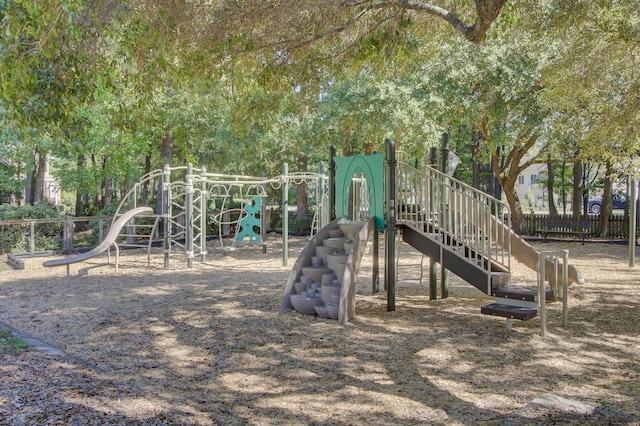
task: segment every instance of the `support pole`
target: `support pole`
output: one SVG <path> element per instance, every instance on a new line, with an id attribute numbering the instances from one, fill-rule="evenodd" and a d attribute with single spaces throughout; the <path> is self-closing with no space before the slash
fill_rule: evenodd
<path id="1" fill-rule="evenodd" d="M 328 183 L 329 199 L 329 216 L 330 222 L 336 219 L 336 210 L 335 206 L 336 202 L 335 183 L 336 164 L 334 159 L 336 155 L 336 150 L 335 146 L 330 146 L 329 169 L 329 179 Z"/>
<path id="2" fill-rule="evenodd" d="M 379 292 L 379 235 L 377 230 L 374 225 L 373 235 L 373 239 L 372 248 L 373 252 L 372 267 L 372 293 L 374 294 Z"/>
<path id="3" fill-rule="evenodd" d="M 442 134 L 441 157 L 441 172 L 446 175 L 449 173 L 449 134 L 445 132 Z M 448 223 L 449 196 L 449 192 L 445 190 L 441 195 L 442 199 L 442 207 L 441 216 L 439 217 L 440 225 L 444 230 L 446 232 L 451 224 Z M 441 266 L 441 298 L 448 298 L 449 283 L 448 280 L 448 270 Z M 446 244 L 448 236 L 444 234 L 445 241 L 442 242 Z"/>
<path id="4" fill-rule="evenodd" d="M 262 253 L 266 253 L 267 251 L 266 235 L 267 225 L 267 199 L 266 195 L 267 193 L 267 189 L 266 184 L 262 184 L 263 189 L 264 197 L 260 199 L 260 241 L 262 245 Z M 263 172 L 263 179 L 266 180 L 266 172 Z"/>
<path id="5" fill-rule="evenodd" d="M 436 300 L 437 296 L 437 272 L 438 264 L 434 259 L 430 258 L 429 285 L 429 294 L 430 300 Z M 432 215 L 431 220 L 436 219 L 432 216 L 435 211 L 436 206 L 435 193 L 435 183 L 433 179 L 430 179 L 430 187 L 429 191 L 430 195 L 429 204 L 429 211 Z M 438 151 L 437 147 L 431 147 L 430 154 L 430 166 L 437 169 L 438 161 Z"/>
<path id="6" fill-rule="evenodd" d="M 631 198 L 629 206 L 630 207 L 629 220 L 629 267 L 635 267 L 635 248 L 636 244 L 637 210 L 637 205 L 636 201 L 637 195 L 637 181 L 633 178 L 630 177 L 630 198 Z"/>
<path id="7" fill-rule="evenodd" d="M 194 245 L 193 236 L 193 195 L 194 191 L 193 184 L 193 167 L 190 162 L 187 167 L 187 172 L 186 176 L 185 189 L 186 198 L 185 202 L 186 206 L 185 231 L 185 245 L 188 267 L 190 270 L 193 266 L 194 251 L 193 250 Z"/>
<path id="8" fill-rule="evenodd" d="M 316 181 L 317 191 L 316 209 L 316 213 L 318 220 L 318 228 L 316 232 L 323 228 L 326 224 L 324 220 L 325 214 L 324 209 L 328 208 L 323 203 L 325 191 L 324 178 L 325 168 L 324 161 L 321 161 L 319 167 L 318 172 L 320 176 Z"/>
<path id="9" fill-rule="evenodd" d="M 284 162 L 283 167 L 283 173 L 282 196 L 282 224 L 283 258 L 283 266 L 288 266 L 288 196 L 289 192 L 288 175 L 288 164 Z"/>
<path id="10" fill-rule="evenodd" d="M 200 259 L 201 263 L 206 262 L 207 254 L 207 219 L 208 201 L 208 197 L 206 173 L 206 167 L 202 166 L 201 169 L 201 175 L 200 218 Z"/>
<path id="11" fill-rule="evenodd" d="M 386 202 L 385 221 L 385 286 L 387 290 L 387 311 L 395 311 L 395 287 L 396 281 L 395 258 L 395 235 L 396 231 L 395 198 L 395 173 L 396 165 L 394 140 L 386 139 L 386 191 L 385 198 Z"/>
<path id="12" fill-rule="evenodd" d="M 162 213 L 164 221 L 163 225 L 164 225 L 164 267 L 169 268 L 169 257 L 171 245 L 171 204 L 170 181 L 170 170 L 169 165 L 165 165 L 162 176 Z"/>
<path id="13" fill-rule="evenodd" d="M 563 328 L 568 328 L 568 265 L 569 267 L 568 259 L 569 251 L 565 249 L 563 252 L 562 277 L 563 293 Z"/>
<path id="14" fill-rule="evenodd" d="M 539 254 L 538 257 L 538 300 L 541 322 L 541 335 L 543 338 L 546 337 L 547 332 L 546 321 L 546 302 L 545 279 L 545 264 L 546 258 L 544 254 Z"/>

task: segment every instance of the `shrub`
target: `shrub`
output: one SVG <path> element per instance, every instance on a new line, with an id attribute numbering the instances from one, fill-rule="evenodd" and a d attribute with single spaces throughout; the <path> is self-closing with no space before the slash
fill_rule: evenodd
<path id="1" fill-rule="evenodd" d="M 45 219 L 64 218 L 62 214 L 56 207 L 49 204 L 38 204 L 33 206 L 29 205 L 22 206 L 0 205 L 0 220 L 14 220 Z M 18 225 L 4 226 L 0 227 L 0 253 L 6 253 L 10 252 L 19 253 L 28 252 L 30 249 L 29 245 L 30 227 L 29 223 L 24 225 Z M 52 250 L 59 250 L 62 246 L 62 236 L 63 222 L 56 222 L 54 223 L 40 223 L 35 225 L 35 251 Z"/>

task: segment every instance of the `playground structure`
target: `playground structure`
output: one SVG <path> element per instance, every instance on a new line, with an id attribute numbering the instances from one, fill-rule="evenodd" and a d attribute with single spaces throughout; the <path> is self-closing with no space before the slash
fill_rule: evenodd
<path id="1" fill-rule="evenodd" d="M 422 164 L 421 169 L 396 159 L 395 147 L 393 141 L 387 141 L 386 153 L 352 157 L 336 157 L 333 148 L 330 157 L 329 196 L 331 217 L 345 217 L 347 222 L 357 213 L 356 221 L 362 220 L 362 212 L 367 210 L 377 230 L 385 232 L 384 286 L 387 293 L 387 310 L 395 311 L 395 291 L 397 275 L 395 269 L 396 235 L 400 232 L 403 240 L 430 258 L 429 290 L 430 300 L 437 297 L 437 269 L 440 264 L 440 293 L 443 298 L 448 297 L 448 270 L 488 295 L 495 297 L 496 301 L 482 308 L 480 313 L 507 318 L 507 329 L 511 328 L 513 319 L 528 320 L 541 313 L 543 336 L 546 332 L 545 303 L 558 297 L 560 293 L 559 283 L 562 279 L 565 325 L 567 287 L 570 282 L 583 282 L 583 277 L 574 267 L 568 264 L 568 253 L 563 253 L 561 263 L 559 258 L 540 254 L 514 232 L 510 225 L 510 211 L 507 204 L 453 178 L 447 172 L 448 138 L 444 135 L 439 171 L 434 166 L 438 165 L 437 149 L 431 149 L 430 164 Z M 310 241 L 291 273 L 283 296 L 282 311 L 293 308 L 292 298 L 317 299 L 317 288 L 323 294 L 324 281 L 309 284 L 305 271 L 315 250 L 326 244 L 320 238 Z M 364 253 L 364 245 L 358 252 L 349 254 L 349 268 L 353 273 L 344 275 L 340 284 L 338 321 L 342 323 L 352 318 L 355 312 L 342 310 L 355 305 L 353 287 L 360 259 L 354 259 Z M 511 280 L 511 260 L 513 256 L 538 274 L 538 285 L 534 287 L 514 285 Z M 379 292 L 378 232 L 365 233 L 373 238 L 373 263 L 372 292 Z M 355 182 L 366 181 L 366 196 L 354 195 Z M 353 208 L 349 201 L 360 197 L 366 208 Z M 317 305 L 327 304 L 326 300 L 311 300 Z M 305 289 L 299 283 L 307 282 Z M 359 240 L 359 246 L 367 243 Z"/>
<path id="2" fill-rule="evenodd" d="M 118 255 L 120 247 L 136 247 L 147 249 L 148 265 L 153 242 L 161 243 L 163 247 L 164 267 L 169 267 L 171 253 L 183 252 L 186 257 L 188 268 L 193 268 L 193 260 L 197 257 L 204 263 L 207 259 L 207 241 L 211 236 L 208 231 L 210 227 L 217 229 L 216 236 L 224 252 L 233 251 L 236 243 L 242 241 L 261 245 L 266 252 L 265 232 L 267 225 L 267 187 L 281 191 L 283 254 L 283 263 L 286 267 L 288 256 L 288 206 L 289 190 L 291 186 L 306 183 L 317 200 L 312 230 L 322 228 L 328 221 L 323 202 L 326 198 L 326 177 L 322 172 L 323 164 L 319 173 L 301 172 L 289 173 L 287 164 L 283 164 L 283 175 L 269 178 L 208 173 L 204 167 L 195 172 L 192 165 L 174 167 L 166 166 L 161 170 L 155 170 L 143 176 L 122 199 L 116 210 L 109 233 L 99 246 L 86 253 L 45 262 L 44 266 L 58 266 L 70 264 L 86 260 L 114 247 L 116 248 L 116 272 L 118 268 Z M 156 213 L 148 206 L 153 200 L 150 193 L 157 194 Z M 224 237 L 230 237 L 231 242 L 224 246 Z"/>
<path id="3" fill-rule="evenodd" d="M 372 292 L 379 291 L 379 231 L 385 231 L 384 288 L 387 292 L 387 310 L 395 311 L 395 291 L 397 275 L 395 270 L 396 236 L 401 233 L 403 240 L 430 258 L 429 293 L 431 300 L 437 296 L 437 269 L 440 264 L 440 292 L 442 298 L 448 297 L 448 270 L 452 272 L 481 291 L 496 298 L 496 302 L 482 308 L 481 313 L 507 317 L 507 327 L 511 329 L 512 319 L 529 320 L 540 312 L 544 322 L 544 304 L 559 295 L 559 278 L 563 280 L 565 307 L 568 282 L 582 282 L 582 276 L 569 263 L 565 253 L 562 265 L 557 259 L 541 255 L 511 230 L 508 205 L 451 177 L 447 172 L 447 149 L 442 149 L 440 171 L 436 169 L 437 153 L 432 149 L 430 163 L 419 168 L 397 160 L 393 142 L 388 140 L 386 152 L 366 156 L 336 157 L 332 148 L 328 181 L 329 193 L 325 191 L 326 177 L 321 173 L 288 173 L 288 166 L 284 164 L 282 175 L 272 178 L 211 174 L 202 168 L 196 173 L 191 165 L 154 171 L 144 176 L 122 200 L 114 217 L 113 229 L 99 247 L 85 254 L 47 262 L 45 266 L 67 265 L 85 260 L 114 246 L 116 250 L 116 271 L 119 246 L 147 247 L 148 260 L 152 242 L 157 241 L 161 224 L 164 266 L 168 267 L 171 253 L 180 251 L 185 254 L 190 269 L 196 256 L 206 262 L 209 223 L 216 224 L 221 245 L 225 227 L 235 226 L 231 245 L 221 246 L 225 252 L 233 250 L 236 240 L 260 243 L 266 252 L 265 234 L 267 187 L 282 191 L 283 266 L 288 262 L 288 213 L 289 185 L 304 182 L 315 186 L 317 205 L 313 228 L 318 230 L 296 262 L 285 287 L 281 310 L 295 308 L 293 298 L 308 306 L 295 310 L 319 313 L 315 306 L 324 305 L 322 313 L 341 322 L 349 321 L 355 314 L 355 281 L 368 239 L 372 237 L 374 258 Z M 539 285 L 535 288 L 512 285 L 510 269 L 513 256 L 538 273 Z M 159 212 L 142 219 L 140 207 L 150 203 L 149 193 L 157 193 Z M 338 269 L 328 266 L 328 255 L 341 255 Z M 312 277 L 304 271 L 314 267 L 324 273 Z M 319 254 L 317 250 L 324 246 L 336 250 Z M 334 288 L 323 296 L 322 286 Z M 331 238 L 341 240 L 333 247 Z"/>

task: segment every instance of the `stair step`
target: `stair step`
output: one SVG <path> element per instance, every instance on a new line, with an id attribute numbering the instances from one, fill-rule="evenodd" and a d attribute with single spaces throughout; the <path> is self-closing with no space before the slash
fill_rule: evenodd
<path id="1" fill-rule="evenodd" d="M 514 299 L 532 302 L 538 302 L 538 291 L 537 287 L 515 286 L 511 286 L 510 285 L 497 287 L 492 290 L 492 296 L 500 298 L 510 299 Z M 553 291 L 549 289 L 545 290 L 546 296 L 546 300 L 553 300 Z"/>
<path id="2" fill-rule="evenodd" d="M 492 303 L 481 307 L 481 313 L 487 315 L 491 315 L 503 317 L 516 319 L 526 321 L 533 318 L 537 315 L 538 309 L 513 306 L 506 305 L 498 303 Z"/>

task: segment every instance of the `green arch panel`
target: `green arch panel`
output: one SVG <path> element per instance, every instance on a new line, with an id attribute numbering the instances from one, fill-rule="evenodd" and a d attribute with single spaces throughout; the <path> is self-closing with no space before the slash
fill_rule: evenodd
<path id="1" fill-rule="evenodd" d="M 334 161 L 336 166 L 335 173 L 335 183 L 336 217 L 348 216 L 348 205 L 349 195 L 351 188 L 351 179 L 356 172 L 363 173 L 366 179 L 369 198 L 370 210 L 371 215 L 375 217 L 376 230 L 384 230 L 384 171 L 385 153 L 378 153 L 373 155 L 346 157 L 334 157 Z"/>

